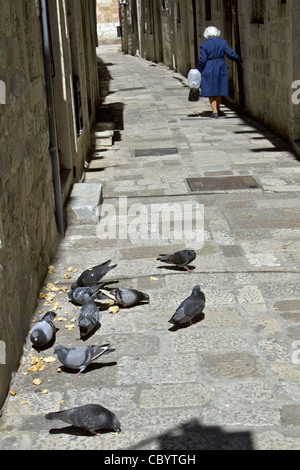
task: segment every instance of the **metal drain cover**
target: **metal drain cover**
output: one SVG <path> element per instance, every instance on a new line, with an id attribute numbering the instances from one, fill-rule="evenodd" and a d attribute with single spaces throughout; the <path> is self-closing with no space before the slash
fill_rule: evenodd
<path id="1" fill-rule="evenodd" d="M 135 157 L 150 156 L 161 156 L 165 155 L 178 154 L 178 149 L 174 147 L 170 148 L 160 148 L 140 149 L 136 149 L 135 152 Z"/>
<path id="2" fill-rule="evenodd" d="M 122 92 L 125 91 L 132 91 L 139 90 L 143 90 L 146 88 L 142 86 L 140 87 L 131 87 L 125 88 L 121 88 L 118 90 Z"/>
<path id="3" fill-rule="evenodd" d="M 247 175 L 243 176 L 237 176 L 215 177 L 210 177 L 188 178 L 187 181 L 191 191 L 193 192 L 214 191 L 222 191 L 239 190 L 254 189 L 260 187 L 253 177 Z"/>

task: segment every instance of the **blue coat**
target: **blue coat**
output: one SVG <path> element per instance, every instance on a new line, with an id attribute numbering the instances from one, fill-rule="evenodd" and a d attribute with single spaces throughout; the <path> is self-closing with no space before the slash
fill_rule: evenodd
<path id="1" fill-rule="evenodd" d="M 228 45 L 227 41 L 217 37 L 210 37 L 200 46 L 200 57 L 196 68 L 202 73 L 201 92 L 201 96 L 205 97 L 218 96 L 226 96 L 229 94 L 228 81 L 228 71 L 225 59 L 225 55 L 231 60 L 240 63 L 241 59 Z"/>

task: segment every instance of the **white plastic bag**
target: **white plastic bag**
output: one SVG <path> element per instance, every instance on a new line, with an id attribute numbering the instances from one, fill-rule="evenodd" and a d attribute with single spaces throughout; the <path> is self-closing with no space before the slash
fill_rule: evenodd
<path id="1" fill-rule="evenodd" d="M 189 71 L 188 78 L 188 84 L 190 88 L 190 90 L 188 98 L 189 101 L 199 101 L 200 97 L 201 74 L 197 69 L 192 69 Z"/>
<path id="2" fill-rule="evenodd" d="M 196 69 L 192 69 L 189 71 L 188 78 L 188 84 L 190 87 L 191 88 L 200 88 L 201 82 L 201 73 Z"/>

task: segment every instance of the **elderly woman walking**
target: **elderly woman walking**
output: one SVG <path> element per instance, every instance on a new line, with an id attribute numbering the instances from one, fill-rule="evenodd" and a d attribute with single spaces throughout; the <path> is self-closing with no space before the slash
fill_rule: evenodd
<path id="1" fill-rule="evenodd" d="M 229 95 L 228 78 L 228 71 L 225 59 L 225 55 L 230 59 L 240 64 L 242 60 L 239 55 L 234 52 L 228 45 L 227 41 L 220 38 L 221 31 L 213 26 L 210 26 L 204 30 L 204 36 L 207 40 L 200 46 L 200 57 L 197 66 L 197 68 L 202 75 L 201 94 L 202 97 L 209 97 L 213 113 L 212 118 L 218 118 L 222 97 Z"/>

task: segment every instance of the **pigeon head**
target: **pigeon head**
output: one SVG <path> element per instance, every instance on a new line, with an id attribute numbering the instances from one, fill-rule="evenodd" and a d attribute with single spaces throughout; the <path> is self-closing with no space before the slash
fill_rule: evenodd
<path id="1" fill-rule="evenodd" d="M 121 432 L 121 426 L 119 421 L 117 417 L 115 415 L 113 418 L 112 427 L 115 432 Z"/>
<path id="2" fill-rule="evenodd" d="M 201 290 L 199 285 L 198 285 L 194 286 L 194 287 L 192 291 L 192 295 L 200 295 L 198 294 L 202 291 Z"/>
<path id="3" fill-rule="evenodd" d="M 89 318 L 84 318 L 80 320 L 80 325 L 79 325 L 81 329 L 85 331 L 86 330 L 88 330 L 91 326 L 91 324 Z"/>
<path id="4" fill-rule="evenodd" d="M 43 345 L 47 343 L 47 338 L 43 331 L 37 330 L 39 331 L 33 331 L 31 334 L 30 339 L 32 342 L 34 344 L 38 346 L 39 344 L 39 346 Z"/>
<path id="5" fill-rule="evenodd" d="M 90 323 L 89 319 L 85 318 L 81 320 L 79 327 L 80 332 L 80 336 L 83 337 L 87 336 L 89 334 L 93 327 Z"/>
<path id="6" fill-rule="evenodd" d="M 68 349 L 65 347 L 61 345 L 57 345 L 54 350 L 54 353 L 57 354 L 58 358 L 61 355 L 66 355 L 68 353 Z"/>
<path id="7" fill-rule="evenodd" d="M 69 289 L 68 293 L 67 291 L 68 299 L 71 300 L 73 299 L 73 289 Z"/>
<path id="8" fill-rule="evenodd" d="M 192 294 L 190 295 L 195 296 L 202 298 L 205 302 L 205 299 L 206 301 L 204 293 L 201 290 L 200 286 L 198 285 L 194 286 L 194 287 L 192 291 Z"/>

